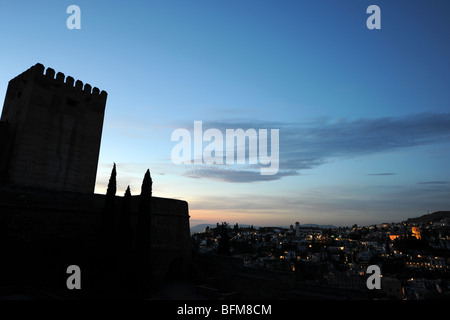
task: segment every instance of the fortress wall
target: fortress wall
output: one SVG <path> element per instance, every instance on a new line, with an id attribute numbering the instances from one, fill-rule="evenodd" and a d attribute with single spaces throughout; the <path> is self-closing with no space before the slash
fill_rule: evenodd
<path id="1" fill-rule="evenodd" d="M 59 273 L 64 264 L 75 264 L 79 263 L 81 267 L 95 262 L 96 256 L 101 255 L 101 247 L 97 247 L 102 210 L 105 202 L 105 195 L 94 194 L 90 195 L 66 192 L 60 192 L 10 185 L 0 184 L 0 249 L 5 254 L 14 254 L 10 257 L 20 257 L 17 261 L 8 261 L 9 268 L 20 268 L 25 267 L 14 263 L 30 265 L 36 262 L 35 270 L 45 269 L 49 277 L 53 277 Z M 181 263 L 177 268 L 182 273 L 190 256 L 188 204 L 184 201 L 164 198 L 152 197 L 152 222 L 151 233 L 152 237 L 151 256 L 154 275 L 159 282 L 163 281 L 173 263 Z M 137 220 L 137 210 L 139 203 L 139 196 L 132 196 L 132 205 L 131 222 L 133 231 Z M 120 209 L 122 197 L 116 196 L 116 203 L 117 215 Z"/>

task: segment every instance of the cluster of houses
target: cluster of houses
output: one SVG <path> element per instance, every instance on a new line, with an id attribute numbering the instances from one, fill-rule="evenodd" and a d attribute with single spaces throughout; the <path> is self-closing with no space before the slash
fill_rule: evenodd
<path id="1" fill-rule="evenodd" d="M 311 226 L 302 226 L 298 223 L 289 227 L 259 227 L 261 228 L 219 225 L 215 228 L 208 228 L 202 233 L 193 234 L 193 239 L 200 254 L 215 253 L 223 235 L 219 230 L 226 227 L 231 256 L 242 258 L 244 267 L 295 273 L 301 281 L 308 281 L 330 286 L 355 290 L 367 290 L 366 281 L 368 276 L 366 270 L 369 265 L 379 265 L 382 271 L 382 290 L 385 297 L 396 299 L 424 299 L 439 294 L 450 294 L 448 284 L 450 284 L 450 244 L 449 221 L 443 220 L 429 224 L 399 223 L 388 223 L 363 227 L 358 226 L 334 228 L 323 228 Z"/>

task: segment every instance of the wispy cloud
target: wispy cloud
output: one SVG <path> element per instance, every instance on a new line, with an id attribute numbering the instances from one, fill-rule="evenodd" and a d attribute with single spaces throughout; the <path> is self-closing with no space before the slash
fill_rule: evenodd
<path id="1" fill-rule="evenodd" d="M 230 182 L 249 182 L 275 180 L 288 176 L 299 175 L 301 171 L 312 169 L 340 158 L 348 158 L 360 156 L 367 156 L 378 153 L 388 151 L 450 141 L 450 113 L 421 113 L 395 117 L 351 119 L 342 119 L 331 121 L 322 119 L 303 123 L 291 123 L 232 120 L 234 121 L 213 122 L 203 121 L 203 129 L 216 128 L 224 132 L 228 128 L 279 129 L 280 144 L 279 149 L 280 166 L 278 174 L 271 176 L 261 176 L 255 168 L 233 165 L 224 167 L 214 166 L 216 167 L 198 165 L 189 168 L 185 175 L 194 178 L 207 178 Z M 373 176 L 382 176 L 395 175 L 393 172 L 370 173 Z"/>
<path id="2" fill-rule="evenodd" d="M 210 166 L 206 167 L 200 167 L 196 169 L 188 170 L 184 175 L 188 177 L 195 178 L 206 178 L 215 180 L 231 182 L 238 183 L 242 183 L 260 181 L 268 181 L 277 180 L 285 176 L 299 175 L 299 173 L 294 170 L 284 170 L 280 172 L 275 175 L 261 175 L 259 170 L 255 171 L 251 170 L 238 170 L 230 168 L 223 168 L 219 166 Z"/>
<path id="3" fill-rule="evenodd" d="M 444 181 L 428 181 L 424 182 L 420 182 L 417 184 L 428 185 L 440 185 L 447 184 L 450 182 Z"/>

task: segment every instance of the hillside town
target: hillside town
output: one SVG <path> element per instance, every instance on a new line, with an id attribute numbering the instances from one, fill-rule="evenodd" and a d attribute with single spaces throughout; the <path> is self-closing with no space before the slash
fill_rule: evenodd
<path id="1" fill-rule="evenodd" d="M 450 299 L 450 212 L 437 212 L 422 217 L 396 223 L 383 223 L 379 225 L 326 228 L 311 225 L 303 226 L 298 222 L 286 227 L 260 227 L 231 225 L 224 222 L 211 227 L 206 227 L 204 232 L 194 233 L 192 239 L 196 254 L 200 256 L 227 256 L 242 261 L 242 269 L 251 274 L 261 273 L 264 269 L 266 275 L 273 272 L 290 276 L 290 282 L 287 286 L 291 289 L 308 285 L 342 292 L 350 290 L 357 296 L 359 291 L 364 298 L 373 299 L 414 300 Z M 369 290 L 367 286 L 367 268 L 372 265 L 380 266 L 381 273 L 381 290 Z M 291 290 L 294 296 L 296 290 Z"/>

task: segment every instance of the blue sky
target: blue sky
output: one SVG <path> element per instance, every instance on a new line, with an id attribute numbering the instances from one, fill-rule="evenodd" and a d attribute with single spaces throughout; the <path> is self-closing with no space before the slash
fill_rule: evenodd
<path id="1" fill-rule="evenodd" d="M 96 192 L 104 193 L 113 162 L 117 162 L 119 195 L 130 185 L 133 194 L 138 194 L 144 172 L 150 168 L 154 182 L 154 195 L 182 199 L 189 201 L 191 225 L 224 221 L 262 225 L 288 225 L 296 222 L 339 225 L 366 224 L 399 221 L 425 213 L 450 208 L 449 148 L 450 144 L 450 18 L 450 3 L 445 0 L 416 0 L 270 1 L 266 0 L 158 1 L 101 2 L 97 1 L 2 1 L 0 5 L 0 32 L 2 43 L 0 54 L 0 92 L 3 97 L 9 80 L 38 62 L 106 91 L 108 95 L 97 180 Z M 169 138 L 176 128 L 192 129 L 195 120 L 202 121 L 204 128 L 230 129 L 275 128 L 280 130 L 280 169 L 277 175 L 263 178 L 245 165 L 174 165 L 169 156 L 176 143 Z M 70 30 L 66 28 L 67 6 L 77 4 L 81 10 L 81 30 Z M 381 30 L 368 30 L 366 8 L 374 3 L 381 8 Z"/>

